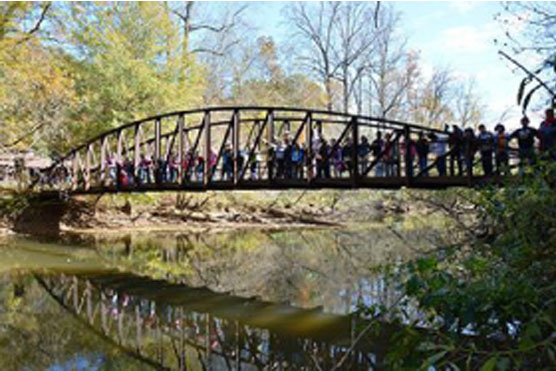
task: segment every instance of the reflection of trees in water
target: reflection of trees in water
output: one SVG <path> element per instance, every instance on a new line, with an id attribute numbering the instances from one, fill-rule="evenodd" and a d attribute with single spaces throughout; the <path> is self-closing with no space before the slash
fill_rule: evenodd
<path id="1" fill-rule="evenodd" d="M 92 331 L 137 360 L 157 368 L 184 369 L 302 369 L 331 369 L 344 357 L 351 332 L 351 320 L 347 317 L 336 317 L 288 307 L 277 307 L 269 303 L 255 302 L 177 285 L 123 274 L 110 274 L 102 276 L 67 276 L 37 278 L 56 301 L 83 322 Z M 349 356 L 344 366 L 350 369 L 369 369 L 377 356 L 359 349 Z M 283 335 L 288 331 L 302 336 Z M 253 326 L 253 323 L 266 324 L 261 327 Z M 240 312 L 233 311 L 235 301 L 235 309 L 241 308 Z M 336 346 L 330 339 L 339 341 Z M 322 316 L 327 317 L 328 321 L 322 321 Z M 313 322 L 320 317 L 322 322 Z"/>
<path id="2" fill-rule="evenodd" d="M 4 274 L 0 279 L 0 370 L 42 370 L 58 365 L 66 369 L 75 369 L 77 364 L 95 365 L 101 362 L 109 369 L 121 369 L 124 364 L 130 369 L 140 369 L 140 365 L 121 354 L 97 337 L 86 331 L 81 323 L 67 316 L 60 306 L 46 296 L 44 291 L 31 276 L 21 274 L 13 275 Z M 17 288 L 17 295 L 13 295 Z"/>
<path id="3" fill-rule="evenodd" d="M 98 241 L 99 253 L 116 264 L 121 265 L 138 273 L 167 278 L 194 286 L 207 286 L 216 291 L 223 292 L 229 291 L 245 297 L 258 296 L 267 300 L 292 303 L 299 306 L 310 307 L 322 304 L 328 311 L 343 312 L 352 311 L 357 303 L 380 301 L 388 305 L 392 299 L 393 294 L 385 285 L 381 275 L 374 273 L 372 268 L 380 264 L 391 263 L 409 258 L 421 247 L 415 242 L 421 239 L 422 232 L 403 233 L 402 240 L 399 234 L 383 228 L 356 232 L 332 230 L 265 232 L 240 232 L 213 235 L 193 234 L 180 234 L 173 236 L 133 238 L 126 243 L 115 241 Z"/>

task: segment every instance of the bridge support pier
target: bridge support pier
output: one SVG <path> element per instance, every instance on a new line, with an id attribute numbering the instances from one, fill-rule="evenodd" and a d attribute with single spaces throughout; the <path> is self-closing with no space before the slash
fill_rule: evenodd
<path id="1" fill-rule="evenodd" d="M 19 212 L 13 223 L 13 228 L 15 232 L 41 236 L 57 236 L 60 232 L 60 222 L 66 210 L 67 202 L 58 198 L 53 198 L 31 197 L 28 201 L 27 205 Z"/>

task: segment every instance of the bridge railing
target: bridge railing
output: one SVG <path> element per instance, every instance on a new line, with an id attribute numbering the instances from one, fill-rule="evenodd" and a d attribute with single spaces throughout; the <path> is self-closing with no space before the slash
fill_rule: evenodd
<path id="1" fill-rule="evenodd" d="M 448 139 L 446 134 L 436 130 L 396 121 L 334 112 L 274 107 L 223 107 L 171 113 L 133 122 L 107 132 L 76 148 L 46 172 L 44 188 L 76 192 L 142 190 L 165 188 L 187 189 L 268 187 L 273 188 L 314 185 L 354 187 L 373 184 L 384 185 L 407 186 L 424 181 L 424 177 L 466 177 L 469 184 L 477 173 L 463 169 L 474 169 L 461 161 L 473 162 L 475 158 L 459 150 L 458 154 L 446 150 Z M 434 139 L 435 152 L 430 152 L 425 163 L 417 161 L 416 145 L 421 135 Z M 382 139 L 380 146 L 375 146 L 379 135 Z M 458 172 L 450 171 L 455 167 L 459 167 Z M 450 168 L 445 163 L 446 159 L 450 161 Z"/>

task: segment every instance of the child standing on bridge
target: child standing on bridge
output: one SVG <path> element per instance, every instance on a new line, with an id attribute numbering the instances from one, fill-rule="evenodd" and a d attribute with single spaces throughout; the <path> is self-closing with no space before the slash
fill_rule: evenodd
<path id="1" fill-rule="evenodd" d="M 509 137 L 507 133 L 505 133 L 505 127 L 501 124 L 497 124 L 495 128 L 496 133 L 494 137 L 495 156 L 496 172 L 497 175 L 502 175 L 507 174 L 508 170 L 509 159 L 508 150 L 508 145 Z"/>

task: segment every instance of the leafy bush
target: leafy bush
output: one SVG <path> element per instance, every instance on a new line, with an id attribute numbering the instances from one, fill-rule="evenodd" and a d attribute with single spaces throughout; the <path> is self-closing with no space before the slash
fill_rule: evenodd
<path id="1" fill-rule="evenodd" d="M 476 202 L 478 215 L 476 228 L 489 231 L 479 238 L 435 251 L 397 269 L 390 279 L 397 282 L 401 297 L 400 305 L 389 313 L 396 322 L 413 325 L 395 335 L 392 349 L 386 358 L 386 364 L 395 369 L 427 369 L 432 365 L 437 369 L 458 369 L 505 370 L 509 369 L 546 370 L 556 367 L 556 304 L 556 237 L 556 197 L 555 186 L 556 164 L 539 164 L 531 174 L 517 182 L 508 181 L 505 187 L 482 189 Z M 426 331 L 413 331 L 413 327 L 425 327 Z"/>

